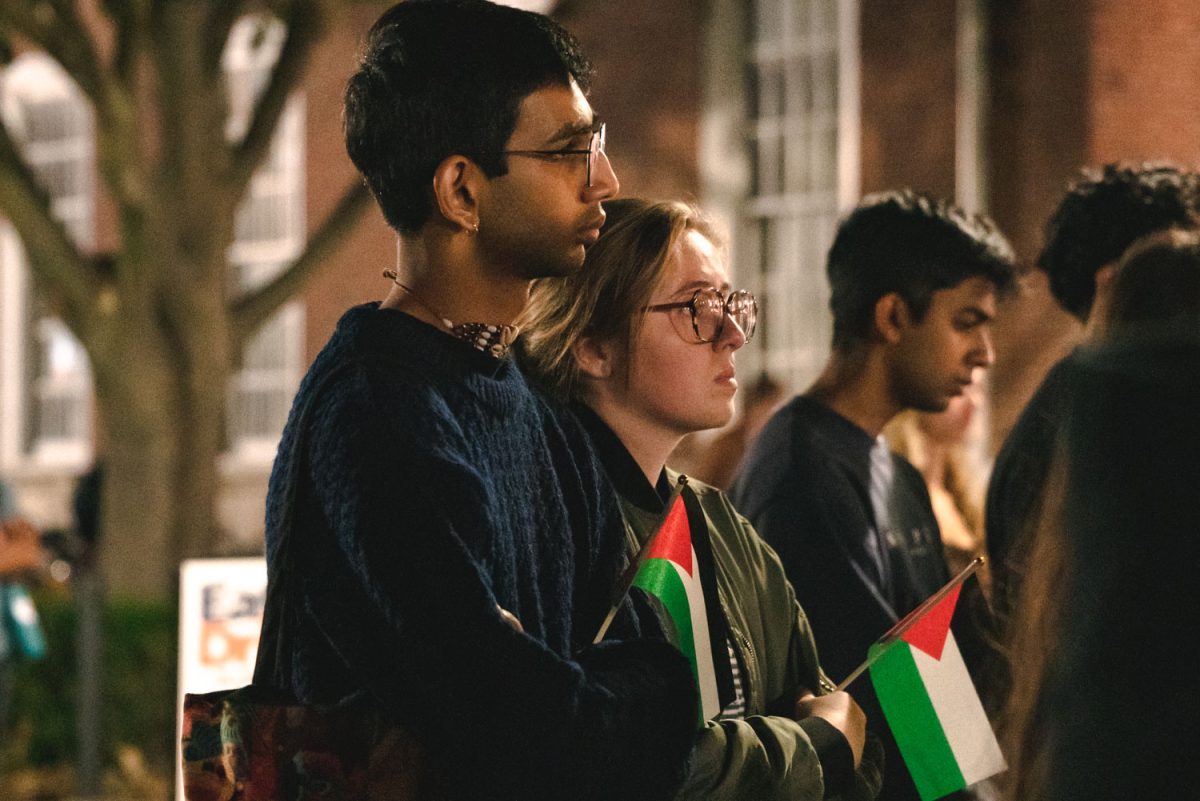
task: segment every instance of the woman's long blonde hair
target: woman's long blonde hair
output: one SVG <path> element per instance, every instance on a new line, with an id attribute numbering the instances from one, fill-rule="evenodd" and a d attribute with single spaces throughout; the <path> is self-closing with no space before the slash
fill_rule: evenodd
<path id="1" fill-rule="evenodd" d="M 1060 444 L 1050 470 L 1040 513 L 1022 541 L 1028 552 L 1019 597 L 1003 648 L 1011 666 L 1011 685 L 1005 706 L 996 722 L 1010 769 L 1000 779 L 1006 801 L 1033 801 L 1040 798 L 1047 779 L 1047 734 L 1043 694 L 1049 677 L 1056 668 L 1056 647 L 1062 636 L 1061 608 L 1069 561 L 1064 526 L 1064 508 L 1069 466 L 1065 451 Z"/>

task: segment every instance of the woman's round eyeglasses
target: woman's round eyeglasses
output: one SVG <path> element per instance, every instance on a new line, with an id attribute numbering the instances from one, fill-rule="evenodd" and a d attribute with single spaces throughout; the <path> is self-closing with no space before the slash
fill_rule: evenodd
<path id="1" fill-rule="evenodd" d="M 747 342 L 752 338 L 756 327 L 758 308 L 754 295 L 746 290 L 736 290 L 726 296 L 717 288 L 705 287 L 696 290 L 689 300 L 676 302 L 648 305 L 643 310 L 650 312 L 665 312 L 682 309 L 689 310 L 694 333 L 700 343 L 714 342 L 721 337 L 726 319 L 732 319 L 742 332 Z"/>

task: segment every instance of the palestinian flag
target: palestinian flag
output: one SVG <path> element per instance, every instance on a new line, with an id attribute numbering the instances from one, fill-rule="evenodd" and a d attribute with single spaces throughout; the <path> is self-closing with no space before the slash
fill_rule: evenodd
<path id="1" fill-rule="evenodd" d="M 688 486 L 674 496 L 660 529 L 651 543 L 633 581 L 633 586 L 639 587 L 658 601 L 671 640 L 691 662 L 699 693 L 701 722 L 715 718 L 732 697 L 732 679 L 724 632 L 724 622 L 717 598 L 707 537 L 707 526 L 695 495 Z"/>
<path id="2" fill-rule="evenodd" d="M 882 640 L 871 647 L 871 677 L 880 703 L 906 764 L 923 801 L 932 801 L 1004 770 L 1006 764 L 949 626 L 962 586 L 956 586 L 914 622 L 895 641 Z"/>

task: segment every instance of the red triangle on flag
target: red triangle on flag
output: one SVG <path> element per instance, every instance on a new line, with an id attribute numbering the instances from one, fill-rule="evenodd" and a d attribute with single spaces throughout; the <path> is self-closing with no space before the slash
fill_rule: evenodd
<path id="1" fill-rule="evenodd" d="M 954 587 L 946 596 L 917 620 L 900 638 L 940 661 L 961 588 L 960 584 Z"/>
<path id="2" fill-rule="evenodd" d="M 679 564 L 689 576 L 693 575 L 691 534 L 682 495 L 676 497 L 673 505 L 660 530 L 646 555 L 647 559 L 662 558 Z"/>

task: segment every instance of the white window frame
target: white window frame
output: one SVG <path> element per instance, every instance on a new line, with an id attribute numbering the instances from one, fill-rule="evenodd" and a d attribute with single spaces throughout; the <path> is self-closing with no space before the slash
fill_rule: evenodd
<path id="1" fill-rule="evenodd" d="M 24 460 L 23 446 L 25 424 L 24 371 L 26 334 L 25 313 L 27 291 L 23 252 L 17 235 L 7 221 L 0 221 L 0 470 L 9 473 L 18 470 Z"/>
<path id="2" fill-rule="evenodd" d="M 266 282 L 302 254 L 305 241 L 305 101 L 302 93 L 294 93 L 288 100 L 273 137 L 270 150 L 247 187 L 247 196 L 239 208 L 235 230 L 241 230 L 243 215 L 253 213 L 254 202 L 275 195 L 285 206 L 277 237 L 248 241 L 235 239 L 228 251 L 233 292 L 245 291 Z M 239 393 L 273 387 L 287 393 L 286 409 L 302 377 L 304 364 L 305 316 L 303 301 L 291 300 L 264 323 L 255 337 L 281 336 L 285 364 L 265 369 L 247 365 L 231 376 L 227 394 L 229 446 L 222 463 L 228 469 L 267 469 L 273 460 L 282 431 L 283 417 L 276 430 L 250 435 L 239 433 L 244 421 L 238 419 Z M 282 23 L 274 20 L 263 23 L 262 18 L 248 15 L 234 24 L 222 61 L 231 95 L 226 134 L 229 139 L 241 138 L 249 124 L 255 101 L 264 87 L 281 48 L 286 31 Z M 258 37 L 262 37 L 257 48 L 252 46 Z"/>
<path id="3" fill-rule="evenodd" d="M 780 105 L 764 116 L 755 119 L 753 98 L 744 108 L 744 140 L 755 156 L 744 169 L 746 189 L 734 233 L 740 282 L 754 288 L 762 306 L 761 334 L 747 349 L 745 361 L 751 370 L 764 370 L 796 389 L 804 389 L 816 376 L 828 357 L 832 330 L 825 262 L 840 217 L 857 203 L 861 193 L 860 0 L 755 0 L 750 6 L 741 45 L 748 77 L 748 92 L 759 91 L 765 66 L 773 65 L 784 87 L 777 92 Z M 811 67 L 806 84 L 794 78 L 818 56 L 833 57 L 833 82 L 815 83 Z M 836 103 L 812 103 L 826 109 L 814 112 L 797 100 L 796 86 L 813 87 L 813 93 L 836 91 Z M 832 129 L 834 164 L 823 163 L 817 150 L 803 147 L 814 134 Z M 791 15 L 806 13 L 809 21 L 826 19 L 825 36 L 796 35 Z M 762 192 L 763 155 L 756 151 L 759 141 L 775 142 L 776 157 L 767 159 L 777 184 Z M 762 42 L 754 39 L 760 13 L 774 19 L 774 35 Z M 817 188 L 797 188 L 795 175 L 833 174 Z M 819 6 L 833 17 L 816 14 Z M 797 163 L 808 172 L 796 172 Z M 756 170 L 760 191 L 755 191 Z"/>
<path id="4" fill-rule="evenodd" d="M 0 466 L 9 471 L 26 469 L 76 473 L 90 462 L 93 452 L 91 371 L 82 348 L 59 321 L 44 317 L 31 322 L 40 329 L 53 328 L 50 336 L 82 358 L 78 372 L 65 373 L 53 391 L 76 395 L 82 417 L 76 421 L 77 434 L 67 437 L 41 438 L 27 442 L 27 427 L 33 425 L 28 415 L 37 413 L 34 399 L 42 388 L 28 386 L 30 337 L 36 335 L 30 326 L 32 289 L 25 252 L 13 227 L 6 223 L 0 226 Z M 78 102 L 83 124 L 79 135 L 63 141 L 30 144 L 25 154 L 35 170 L 40 158 L 63 160 L 64 154 L 81 165 L 78 194 L 53 200 L 53 212 L 65 225 L 81 250 L 88 251 L 95 245 L 94 124 L 90 104 L 57 62 L 41 52 L 27 52 L 17 58 L 0 73 L 0 109 L 15 139 L 21 140 L 18 97 Z"/>

